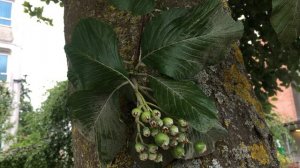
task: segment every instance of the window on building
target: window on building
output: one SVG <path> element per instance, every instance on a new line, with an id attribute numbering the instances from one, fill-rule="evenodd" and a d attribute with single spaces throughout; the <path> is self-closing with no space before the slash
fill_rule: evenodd
<path id="1" fill-rule="evenodd" d="M 8 1 L 4 0 L 0 0 L 0 24 L 2 25 L 11 26 L 11 15 L 12 3 Z"/>
<path id="2" fill-rule="evenodd" d="M 7 61 L 8 55 L 2 54 L 0 54 L 0 81 L 6 81 L 7 79 Z"/>

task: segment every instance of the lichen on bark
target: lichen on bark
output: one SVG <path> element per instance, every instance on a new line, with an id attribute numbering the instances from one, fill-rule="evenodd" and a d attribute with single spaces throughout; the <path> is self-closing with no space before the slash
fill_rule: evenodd
<path id="1" fill-rule="evenodd" d="M 229 135 L 221 141 L 217 143 L 215 151 L 207 156 L 204 156 L 195 160 L 199 160 L 199 167 L 209 168 L 219 166 L 226 168 L 237 167 L 265 168 L 278 167 L 278 162 L 276 158 L 276 151 L 273 144 L 272 138 L 264 120 L 253 102 L 257 101 L 252 89 L 251 83 L 246 74 L 244 65 L 241 59 L 237 59 L 236 53 L 240 53 L 239 49 L 234 44 L 224 61 L 217 65 L 209 67 L 205 70 L 201 72 L 196 76 L 200 87 L 206 92 L 209 90 L 210 95 L 214 98 L 218 108 L 220 118 L 224 126 L 226 126 Z M 251 158 L 255 153 L 251 147 L 255 144 L 259 144 L 265 148 L 264 159 L 268 158 L 268 162 Z M 174 166 L 183 167 L 190 162 L 187 162 L 180 161 L 171 163 Z M 246 98 L 250 99 L 251 101 L 244 99 Z"/>
<path id="2" fill-rule="evenodd" d="M 254 144 L 250 146 L 249 147 L 252 160 L 253 159 L 258 161 L 261 165 L 265 165 L 269 164 L 270 160 L 269 161 L 269 157 L 265 148 L 263 144 Z"/>

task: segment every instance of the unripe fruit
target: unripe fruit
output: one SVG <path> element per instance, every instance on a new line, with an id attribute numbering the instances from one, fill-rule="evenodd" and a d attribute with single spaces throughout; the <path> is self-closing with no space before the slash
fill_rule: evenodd
<path id="1" fill-rule="evenodd" d="M 149 153 L 148 155 L 148 159 L 153 161 L 157 158 L 157 154 L 155 153 Z"/>
<path id="2" fill-rule="evenodd" d="M 152 128 L 154 129 L 151 129 L 151 136 L 154 136 L 158 134 L 159 132 L 160 131 L 156 128 Z"/>
<path id="3" fill-rule="evenodd" d="M 146 111 L 142 113 L 141 116 L 141 120 L 145 123 L 149 123 L 149 122 L 151 118 L 151 113 L 148 111 Z"/>
<path id="4" fill-rule="evenodd" d="M 163 120 L 164 125 L 168 127 L 172 126 L 173 124 L 173 119 L 168 117 L 165 117 Z"/>
<path id="5" fill-rule="evenodd" d="M 177 135 L 179 132 L 179 130 L 177 126 L 173 125 L 172 125 L 170 129 L 170 134 L 173 136 Z"/>
<path id="6" fill-rule="evenodd" d="M 172 139 L 170 142 L 170 146 L 173 147 L 177 146 L 178 145 L 178 141 L 176 139 Z"/>
<path id="7" fill-rule="evenodd" d="M 187 132 L 188 131 L 188 127 L 181 127 L 179 128 L 180 132 Z"/>
<path id="8" fill-rule="evenodd" d="M 140 160 L 143 161 L 147 160 L 148 158 L 148 153 L 144 153 L 146 152 L 142 153 L 139 155 Z"/>
<path id="9" fill-rule="evenodd" d="M 178 120 L 179 126 L 183 127 L 187 127 L 188 125 L 187 121 L 184 120 L 184 119 L 180 119 Z"/>
<path id="10" fill-rule="evenodd" d="M 158 149 L 158 146 L 154 144 L 149 144 L 148 147 L 148 151 L 151 153 L 157 153 Z"/>
<path id="11" fill-rule="evenodd" d="M 139 117 L 142 112 L 143 111 L 139 108 L 134 108 L 132 111 L 132 116 L 135 117 Z"/>
<path id="12" fill-rule="evenodd" d="M 148 137 L 151 135 L 151 132 L 149 128 L 148 127 L 144 127 L 143 130 L 143 136 Z"/>
<path id="13" fill-rule="evenodd" d="M 178 142 L 182 143 L 186 141 L 187 139 L 186 135 L 184 133 L 180 133 L 178 136 Z"/>
<path id="14" fill-rule="evenodd" d="M 162 154 L 158 154 L 156 159 L 155 160 L 156 163 L 158 163 L 163 161 L 163 157 Z"/>
<path id="15" fill-rule="evenodd" d="M 173 157 L 179 159 L 184 157 L 185 156 L 185 152 L 184 148 L 180 146 L 175 146 L 177 147 L 173 148 L 172 153 Z"/>
<path id="16" fill-rule="evenodd" d="M 155 120 L 151 120 L 150 123 L 149 123 L 152 128 L 154 128 L 158 126 L 157 122 Z"/>
<path id="17" fill-rule="evenodd" d="M 165 143 L 161 146 L 163 148 L 161 149 L 168 150 L 169 148 L 169 144 Z"/>
<path id="18" fill-rule="evenodd" d="M 162 133 L 158 133 L 155 137 L 154 140 L 155 138 L 155 142 L 158 146 L 167 145 L 168 145 L 170 140 L 167 134 Z"/>
<path id="19" fill-rule="evenodd" d="M 135 148 L 136 152 L 140 153 L 141 152 L 145 150 L 145 149 L 144 145 L 140 143 L 136 143 L 135 146 Z"/>
<path id="20" fill-rule="evenodd" d="M 195 151 L 200 154 L 205 152 L 207 149 L 206 144 L 200 141 L 199 141 L 195 143 L 194 146 Z"/>
<path id="21" fill-rule="evenodd" d="M 152 116 L 157 119 L 158 119 L 162 116 L 161 115 L 160 111 L 159 111 L 155 109 L 152 111 Z"/>
<path id="22" fill-rule="evenodd" d="M 183 144 L 187 144 L 190 143 L 189 139 L 187 137 L 186 139 L 183 143 Z"/>
<path id="23" fill-rule="evenodd" d="M 169 134 L 170 130 L 168 127 L 164 126 L 163 125 L 162 132 L 167 134 L 168 132 Z"/>
<path id="24" fill-rule="evenodd" d="M 159 127 L 162 127 L 163 125 L 163 121 L 160 119 L 156 119 L 156 122 Z"/>

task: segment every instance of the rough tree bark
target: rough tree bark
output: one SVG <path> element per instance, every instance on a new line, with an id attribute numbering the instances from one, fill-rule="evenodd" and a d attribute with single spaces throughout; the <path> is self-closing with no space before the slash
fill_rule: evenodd
<path id="1" fill-rule="evenodd" d="M 204 71 L 200 72 L 197 76 L 199 84 L 206 94 L 214 98 L 218 108 L 221 122 L 227 129 L 229 134 L 225 139 L 217 143 L 215 152 L 203 157 L 197 159 L 186 161 L 174 161 L 168 167 L 184 168 L 182 167 L 192 168 L 196 167 L 211 168 L 237 168 L 244 167 L 263 168 L 280 167 L 276 158 L 276 153 L 272 138 L 264 120 L 262 108 L 253 93 L 251 84 L 246 76 L 243 63 L 243 58 L 237 46 L 233 44 L 231 49 L 223 62 L 217 65 L 209 67 Z M 121 54 L 125 59 L 129 59 L 137 50 L 142 22 L 141 17 L 133 16 L 126 12 L 122 12 L 117 10 L 108 4 L 106 0 L 65 0 L 65 33 L 66 43 L 70 42 L 71 34 L 74 27 L 79 20 L 86 17 L 94 17 L 113 25 L 120 42 L 120 50 Z M 96 149 L 94 144 L 85 140 L 81 135 L 76 128 L 76 123 L 73 123 L 73 130 L 74 157 L 76 168 L 93 168 L 100 167 L 97 157 Z M 200 2 L 202 0 L 191 0 L 187 1 L 177 0 L 159 0 L 158 8 L 169 7 L 190 7 Z M 138 167 L 125 152 L 117 157 L 111 167 L 118 167 L 122 168 L 131 167 Z"/>

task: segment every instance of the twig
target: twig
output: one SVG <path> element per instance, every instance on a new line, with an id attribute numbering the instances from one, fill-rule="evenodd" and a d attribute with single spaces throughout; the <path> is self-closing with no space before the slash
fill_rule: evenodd
<path id="1" fill-rule="evenodd" d="M 141 55 L 141 37 L 143 32 L 145 21 L 145 16 L 142 16 L 141 19 L 141 23 L 139 28 L 138 43 L 136 50 L 132 58 L 133 64 L 134 66 L 135 64 L 135 66 L 139 64 L 141 57 L 140 59 Z"/>
<path id="2" fill-rule="evenodd" d="M 156 100 L 151 96 L 144 90 L 140 87 L 139 86 L 139 90 L 145 95 L 153 102 L 156 103 Z"/>
<path id="3" fill-rule="evenodd" d="M 144 90 L 153 92 L 153 90 L 151 88 L 143 86 L 139 86 L 140 88 Z M 148 77 L 148 74 L 147 75 Z"/>

